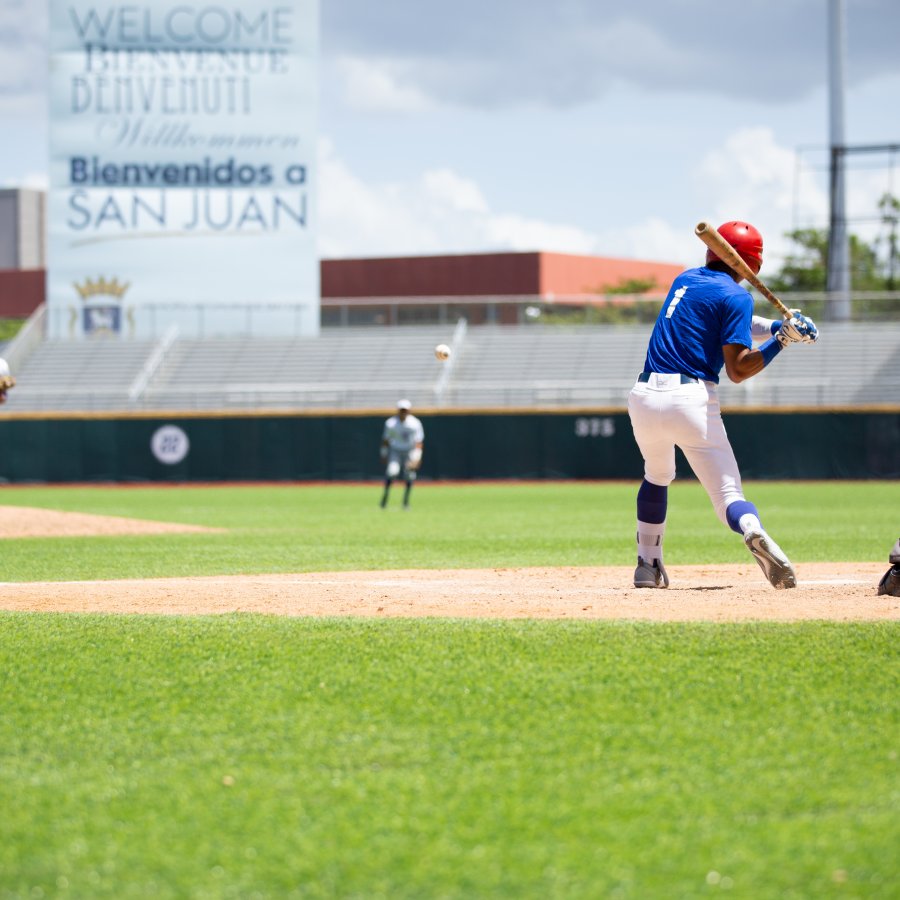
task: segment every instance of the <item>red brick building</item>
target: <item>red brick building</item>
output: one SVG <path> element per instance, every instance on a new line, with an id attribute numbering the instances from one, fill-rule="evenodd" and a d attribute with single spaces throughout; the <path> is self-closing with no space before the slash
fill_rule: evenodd
<path id="1" fill-rule="evenodd" d="M 491 296 L 514 295 L 538 297 L 577 296 L 606 293 L 631 280 L 650 281 L 657 290 L 667 290 L 672 280 L 685 267 L 663 263 L 540 252 L 503 252 L 491 253 L 412 257 L 325 260 L 321 261 L 321 290 L 323 298 L 471 296 Z"/>
<path id="2" fill-rule="evenodd" d="M 26 318 L 45 300 L 45 269 L 33 269 L 21 270 L 0 270 L 0 318 Z"/>

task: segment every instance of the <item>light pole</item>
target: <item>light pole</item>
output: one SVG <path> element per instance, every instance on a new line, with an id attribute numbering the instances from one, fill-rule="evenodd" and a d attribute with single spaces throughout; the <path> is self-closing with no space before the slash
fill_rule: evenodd
<path id="1" fill-rule="evenodd" d="M 851 318 L 851 282 L 849 240 L 847 229 L 845 177 L 846 151 L 844 129 L 844 62 L 846 49 L 844 0 L 829 0 L 829 87 L 830 109 L 830 214 L 827 279 L 826 284 L 827 298 L 826 302 L 827 316 L 830 320 L 843 321 Z"/>

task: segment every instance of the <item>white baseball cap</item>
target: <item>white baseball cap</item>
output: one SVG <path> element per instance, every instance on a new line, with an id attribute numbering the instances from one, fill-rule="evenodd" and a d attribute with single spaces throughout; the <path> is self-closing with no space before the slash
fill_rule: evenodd
<path id="1" fill-rule="evenodd" d="M 10 375 L 10 371 L 9 366 L 6 360 L 0 357 L 0 376 L 6 376 Z"/>
<path id="2" fill-rule="evenodd" d="M 407 399 L 402 399 L 398 401 L 397 406 L 398 410 L 407 410 L 407 411 L 411 410 L 411 402 Z"/>

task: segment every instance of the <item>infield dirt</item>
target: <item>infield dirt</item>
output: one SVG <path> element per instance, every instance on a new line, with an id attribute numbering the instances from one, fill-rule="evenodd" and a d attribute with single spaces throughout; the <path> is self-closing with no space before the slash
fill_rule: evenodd
<path id="1" fill-rule="evenodd" d="M 749 555 L 745 565 L 667 565 L 672 585 L 666 590 L 639 590 L 632 587 L 633 566 L 561 568 L 557 567 L 300 573 L 93 581 L 0 583 L 0 609 L 20 611 L 188 615 L 240 612 L 298 616 L 449 617 L 697 621 L 900 620 L 900 599 L 876 594 L 876 586 L 887 563 L 822 562 L 797 564 L 799 587 L 786 591 L 772 590 Z M 150 534 L 210 531 L 194 526 L 17 507 L 0 507 L 0 538 Z"/>

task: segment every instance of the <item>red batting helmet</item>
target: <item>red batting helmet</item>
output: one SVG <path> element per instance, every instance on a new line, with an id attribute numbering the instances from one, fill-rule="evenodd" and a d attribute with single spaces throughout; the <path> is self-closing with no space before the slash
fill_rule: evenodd
<path id="1" fill-rule="evenodd" d="M 755 274 L 759 272 L 762 262 L 763 239 L 759 231 L 753 226 L 748 223 L 740 221 L 729 221 L 718 227 L 718 231 L 725 240 L 734 247 L 738 254 L 748 265 Z M 706 265 L 718 259 L 714 252 L 709 248 L 706 257 Z"/>

